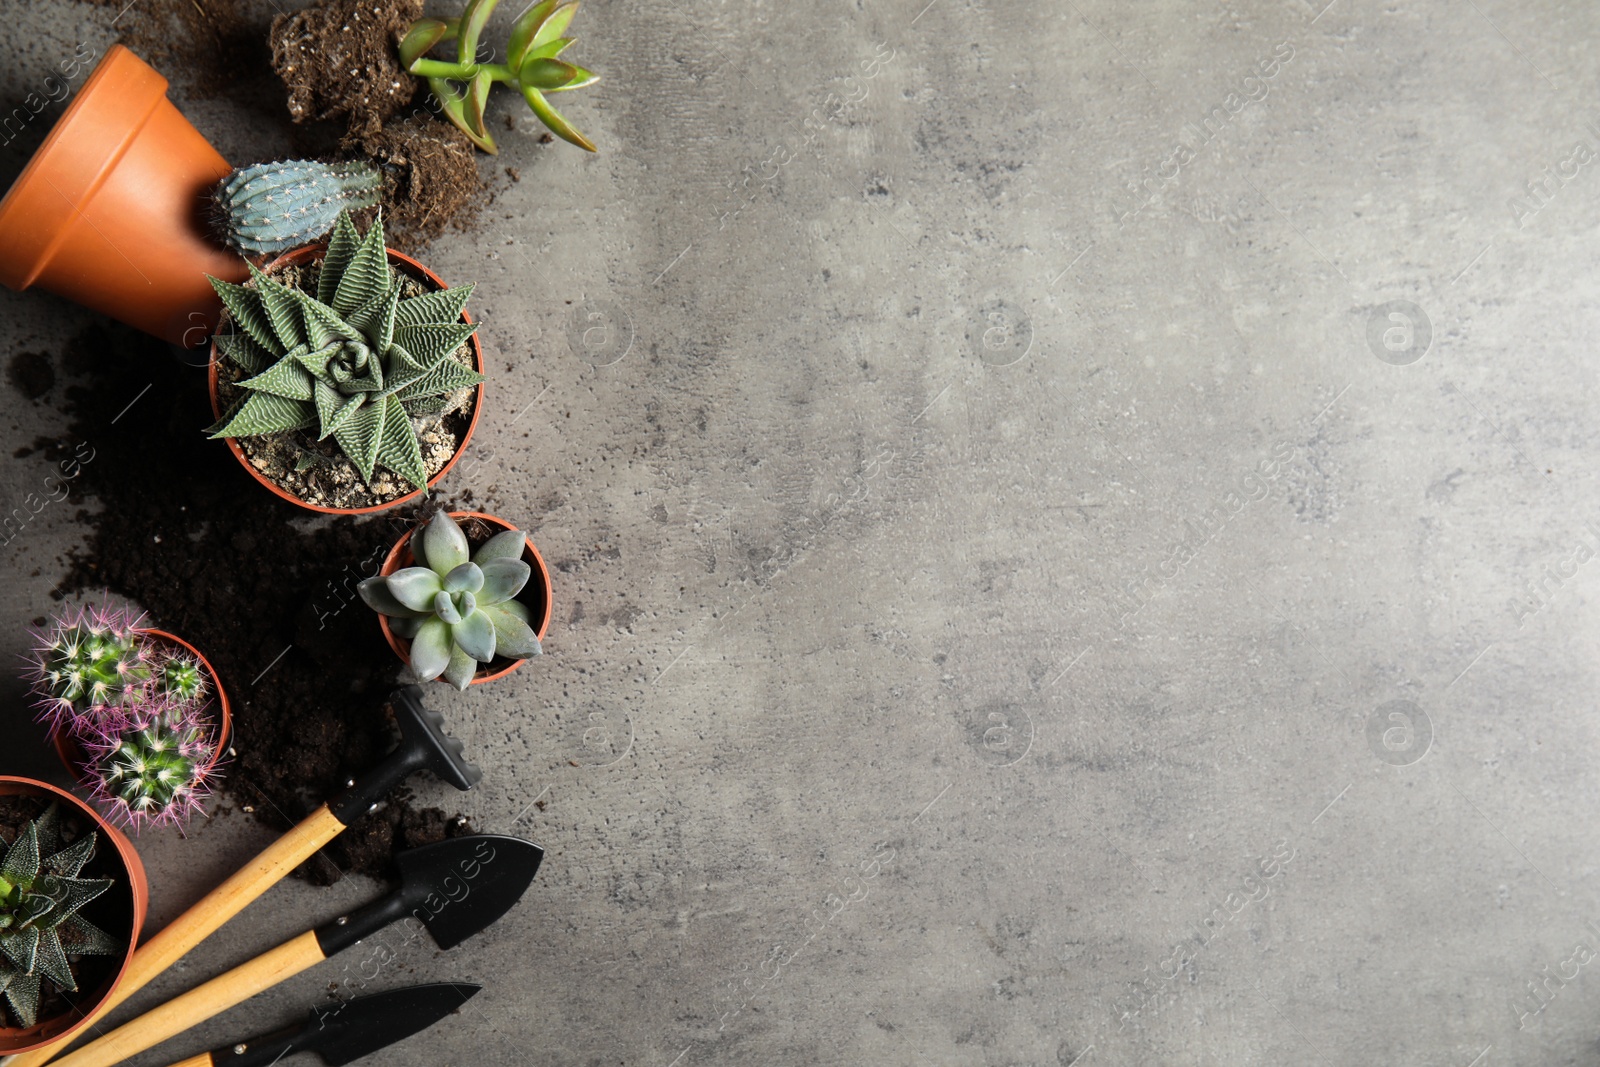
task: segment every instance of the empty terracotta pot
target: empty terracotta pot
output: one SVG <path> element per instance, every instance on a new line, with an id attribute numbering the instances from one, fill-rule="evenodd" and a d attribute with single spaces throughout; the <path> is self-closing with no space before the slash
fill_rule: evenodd
<path id="1" fill-rule="evenodd" d="M 203 345 L 216 327 L 221 306 L 205 275 L 241 282 L 249 274 L 245 261 L 208 237 L 202 216 L 209 191 L 232 168 L 166 98 L 167 80 L 122 45 L 112 45 L 0 205 L 0 282 L 17 291 L 36 285 L 185 348 Z"/>
<path id="2" fill-rule="evenodd" d="M 126 948 L 114 962 L 112 973 L 95 989 L 82 989 L 74 998 L 74 1009 L 26 1028 L 0 1026 L 0 1055 L 13 1055 L 68 1037 L 87 1024 L 89 1013 L 103 1001 L 119 983 L 134 952 L 146 915 L 149 891 L 145 869 L 130 841 L 83 801 L 49 783 L 25 778 L 0 776 L 0 796 L 27 795 L 53 799 L 98 835 L 95 864 L 108 855 L 107 873 L 118 883 L 107 895 L 126 889 L 125 907 L 121 908 L 116 929 L 103 922 L 101 927 L 113 936 L 126 939 Z"/>

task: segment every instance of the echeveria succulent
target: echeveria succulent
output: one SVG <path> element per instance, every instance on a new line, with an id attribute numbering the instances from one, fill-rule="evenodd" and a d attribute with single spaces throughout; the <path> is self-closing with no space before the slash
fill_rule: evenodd
<path id="1" fill-rule="evenodd" d="M 531 577 L 531 567 L 521 558 L 526 536 L 518 530 L 501 531 L 471 553 L 464 532 L 448 513 L 441 511 L 410 539 L 415 565 L 362 581 L 358 590 L 368 606 L 388 617 L 392 631 L 411 641 L 410 663 L 420 681 L 439 677 L 465 691 L 480 664 L 488 663 L 498 655 L 517 660 L 543 652 L 526 606 L 514 599 Z"/>
<path id="2" fill-rule="evenodd" d="M 38 819 L 27 824 L 7 848 L 0 866 L 0 988 L 17 1025 L 28 1028 L 36 1024 L 43 978 L 69 993 L 78 989 L 67 960 L 69 954 L 113 955 L 125 946 L 81 916 L 78 910 L 113 886 L 112 879 L 85 879 L 77 876 L 93 856 L 97 835 L 88 832 L 64 848 L 58 807 L 54 802 Z"/>
<path id="3" fill-rule="evenodd" d="M 412 417 L 442 410 L 447 395 L 485 380 L 451 356 L 475 331 L 477 326 L 459 321 L 472 284 L 401 299 L 401 287 L 391 278 L 380 219 L 362 239 L 346 213 L 340 215 L 318 275 L 316 296 L 277 281 L 251 266 L 253 278 L 249 287 L 210 278 L 239 332 L 217 336 L 218 349 L 250 375 L 236 384 L 246 393 L 208 432 L 214 437 L 246 437 L 315 427 L 319 441 L 331 436 L 368 485 L 379 464 L 424 489 L 428 478 Z"/>

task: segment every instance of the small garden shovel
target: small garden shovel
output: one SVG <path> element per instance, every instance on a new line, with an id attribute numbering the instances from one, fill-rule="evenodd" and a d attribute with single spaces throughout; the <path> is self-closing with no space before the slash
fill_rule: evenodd
<path id="1" fill-rule="evenodd" d="M 441 949 L 449 949 L 488 927 L 520 900 L 536 873 L 543 856 L 542 848 L 520 839 L 498 835 L 473 835 L 439 842 L 397 855 L 401 885 L 389 896 L 307 932 L 153 1010 L 55 1062 L 62 1067 L 111 1067 L 285 980 L 409 916 L 418 920 Z M 394 951 L 379 943 L 372 958 L 381 967 L 395 956 Z"/>
<path id="2" fill-rule="evenodd" d="M 404 988 L 354 999 L 332 1006 L 311 1009 L 309 1021 L 274 1033 L 234 1043 L 170 1066 L 176 1067 L 271 1067 L 285 1056 L 312 1051 L 329 1067 L 341 1067 L 422 1031 L 458 1009 L 482 988 L 471 984 L 435 983 Z"/>
<path id="3" fill-rule="evenodd" d="M 413 686 L 395 692 L 390 702 L 401 732 L 401 741 L 384 761 L 360 779 L 352 782 L 341 796 L 323 805 L 145 943 L 134 953 L 120 982 L 89 1017 L 91 1022 L 109 1012 L 175 963 L 189 951 L 334 838 L 413 772 L 426 769 L 460 790 L 470 789 L 481 777 L 481 771 L 462 757 L 462 746 L 442 731 L 442 716 L 421 706 L 421 687 Z M 5 1059 L 3 1067 L 39 1067 L 52 1059 L 73 1039 L 69 1037 Z"/>

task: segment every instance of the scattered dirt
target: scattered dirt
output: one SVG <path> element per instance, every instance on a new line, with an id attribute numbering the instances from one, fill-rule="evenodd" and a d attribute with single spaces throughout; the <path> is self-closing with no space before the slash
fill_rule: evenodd
<path id="1" fill-rule="evenodd" d="M 222 441 L 208 441 L 200 430 L 211 421 L 204 374 L 175 363 L 161 343 L 109 322 L 86 329 L 56 363 L 67 368 L 87 352 L 92 372 L 65 390 L 70 425 L 62 440 L 43 450 L 52 463 L 86 441 L 94 450 L 73 488 L 97 499 L 97 509 L 80 509 L 77 520 L 90 534 L 54 595 L 110 592 L 132 599 L 149 611 L 152 624 L 186 638 L 214 665 L 234 707 L 234 756 L 219 787 L 262 823 L 285 830 L 382 758 L 394 741 L 386 704 L 400 665 L 382 639 L 375 616 L 353 593 L 357 580 L 375 572 L 392 543 L 428 509 L 403 507 L 373 518 L 332 517 L 305 523 L 307 513 L 273 496 L 242 472 Z M 404 786 L 295 873 L 323 885 L 347 873 L 384 874 L 394 851 L 473 831 L 469 822 L 438 809 L 417 809 Z"/>
<path id="2" fill-rule="evenodd" d="M 461 230 L 467 228 L 491 199 L 479 172 L 477 150 L 464 132 L 423 110 L 383 129 L 348 135 L 343 146 L 347 151 L 361 154 L 380 162 L 384 175 L 383 205 L 385 228 L 391 247 L 403 250 L 420 248 L 440 236 L 449 226 Z"/>
<path id="3" fill-rule="evenodd" d="M 189 91 L 206 98 L 226 95 L 259 101 L 272 87 L 267 42 L 268 21 L 258 5 L 242 0 L 142 0 L 130 6 L 126 0 L 87 0 L 95 5 L 117 12 L 115 28 L 122 43 Z"/>
<path id="4" fill-rule="evenodd" d="M 7 368 L 7 377 L 14 387 L 27 399 L 36 399 L 48 392 L 55 382 L 56 376 L 49 357 L 43 353 L 21 352 L 13 356 Z"/>
<path id="5" fill-rule="evenodd" d="M 420 84 L 401 67 L 396 47 L 411 23 L 422 17 L 423 0 L 334 0 L 273 18 L 270 29 L 271 63 L 289 91 L 288 108 L 294 122 L 347 119 L 353 134 L 375 133 L 383 124 L 409 106 Z"/>
<path id="6" fill-rule="evenodd" d="M 290 431 L 235 440 L 253 467 L 275 484 L 301 500 L 325 507 L 358 508 L 384 504 L 412 492 L 416 487 L 385 468 L 375 468 L 372 483 L 365 483 L 354 465 L 332 439 L 319 441 L 312 431 Z M 468 388 L 446 396 L 446 408 L 438 414 L 422 416 L 413 422 L 429 479 L 440 472 L 462 446 L 472 420 L 476 389 Z M 243 393 L 234 384 L 249 375 L 231 361 L 219 365 L 218 390 L 221 410 L 229 411 Z M 277 281 L 316 293 L 317 267 L 291 267 L 269 272 Z M 423 294 L 427 287 L 390 266 L 391 278 L 399 282 L 403 298 Z M 458 347 L 450 357 L 472 370 L 477 368 L 469 342 Z M 228 328 L 225 314 L 222 329 Z"/>
<path id="7" fill-rule="evenodd" d="M 119 940 L 126 940 L 132 933 L 127 919 L 131 912 L 131 890 L 127 882 L 125 869 L 115 855 L 114 847 L 102 838 L 97 842 L 93 856 L 79 876 L 90 878 L 113 878 L 117 883 L 83 908 L 84 917 Z M 47 978 L 42 981 L 37 1018 L 42 1021 L 65 1014 L 78 1004 L 89 1005 L 100 999 L 120 963 L 120 956 L 83 956 L 69 959 L 69 968 L 79 988 L 77 993 L 63 991 Z M 0 839 L 8 846 L 27 824 L 44 812 L 52 801 L 48 797 L 8 795 L 0 797 Z M 94 827 L 64 806 L 61 810 L 64 845 L 69 845 Z M 14 1022 L 6 1009 L 0 1012 L 8 1022 Z"/>
<path id="8" fill-rule="evenodd" d="M 411 23 L 422 16 L 422 0 L 392 0 L 385 8 L 358 0 L 324 0 L 292 15 L 278 15 L 271 27 L 272 64 L 289 89 L 289 110 L 294 122 L 337 121 L 347 126 L 340 148 L 345 154 L 366 156 L 380 163 L 384 172 L 383 211 L 391 246 L 408 252 L 425 246 L 452 225 L 464 230 L 489 199 L 478 169 L 477 151 L 465 134 L 424 107 L 411 107 L 417 95 L 427 96 L 421 81 L 407 74 L 399 64 L 397 45 Z"/>

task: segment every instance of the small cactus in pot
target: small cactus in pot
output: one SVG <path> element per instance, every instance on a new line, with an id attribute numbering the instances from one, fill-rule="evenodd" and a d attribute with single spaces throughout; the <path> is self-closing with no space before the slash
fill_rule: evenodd
<path id="1" fill-rule="evenodd" d="M 461 321 L 472 284 L 405 297 L 389 269 L 381 219 L 360 236 L 346 211 L 340 215 L 317 273 L 315 293 L 285 284 L 253 268 L 249 287 L 211 279 L 237 332 L 217 335 L 217 347 L 246 375 L 236 383 L 241 396 L 207 432 L 214 438 L 242 438 L 305 430 L 319 442 L 331 437 L 364 483 L 371 486 L 376 468 L 390 470 L 420 490 L 427 487 L 429 472 L 423 460 L 414 419 L 446 410 L 450 397 L 484 381 L 485 377 L 454 356 L 475 334 L 476 324 Z"/>
<path id="2" fill-rule="evenodd" d="M 411 641 L 411 667 L 420 681 L 442 678 L 464 692 L 480 665 L 490 663 L 497 655 L 517 660 L 543 653 L 526 605 L 514 599 L 532 577 L 532 569 L 522 558 L 526 535 L 515 529 L 495 534 L 472 553 L 463 530 L 447 512 L 440 511 L 409 541 L 416 565 L 364 580 L 357 588 L 365 603 L 384 616 L 395 634 Z"/>
<path id="3" fill-rule="evenodd" d="M 230 247 L 247 256 L 279 253 L 320 239 L 334 228 L 341 212 L 376 206 L 381 196 L 382 178 L 376 166 L 363 160 L 329 164 L 310 160 L 290 160 L 257 164 L 235 170 L 217 186 L 213 196 L 216 227 Z"/>
<path id="4" fill-rule="evenodd" d="M 31 678 L 38 716 L 52 731 L 77 729 L 81 723 L 96 724 L 114 709 L 154 697 L 197 704 L 208 694 L 209 682 L 196 658 L 151 639 L 143 630 L 144 616 L 118 608 L 94 607 L 58 615 L 47 629 L 36 633 Z"/>
<path id="5" fill-rule="evenodd" d="M 202 655 L 174 635 L 143 628 L 144 615 L 104 607 L 65 613 L 38 637 L 32 679 L 39 719 L 47 724 L 59 754 L 111 821 L 138 830 L 154 825 L 180 825 L 200 809 L 231 726 L 227 701 Z"/>

